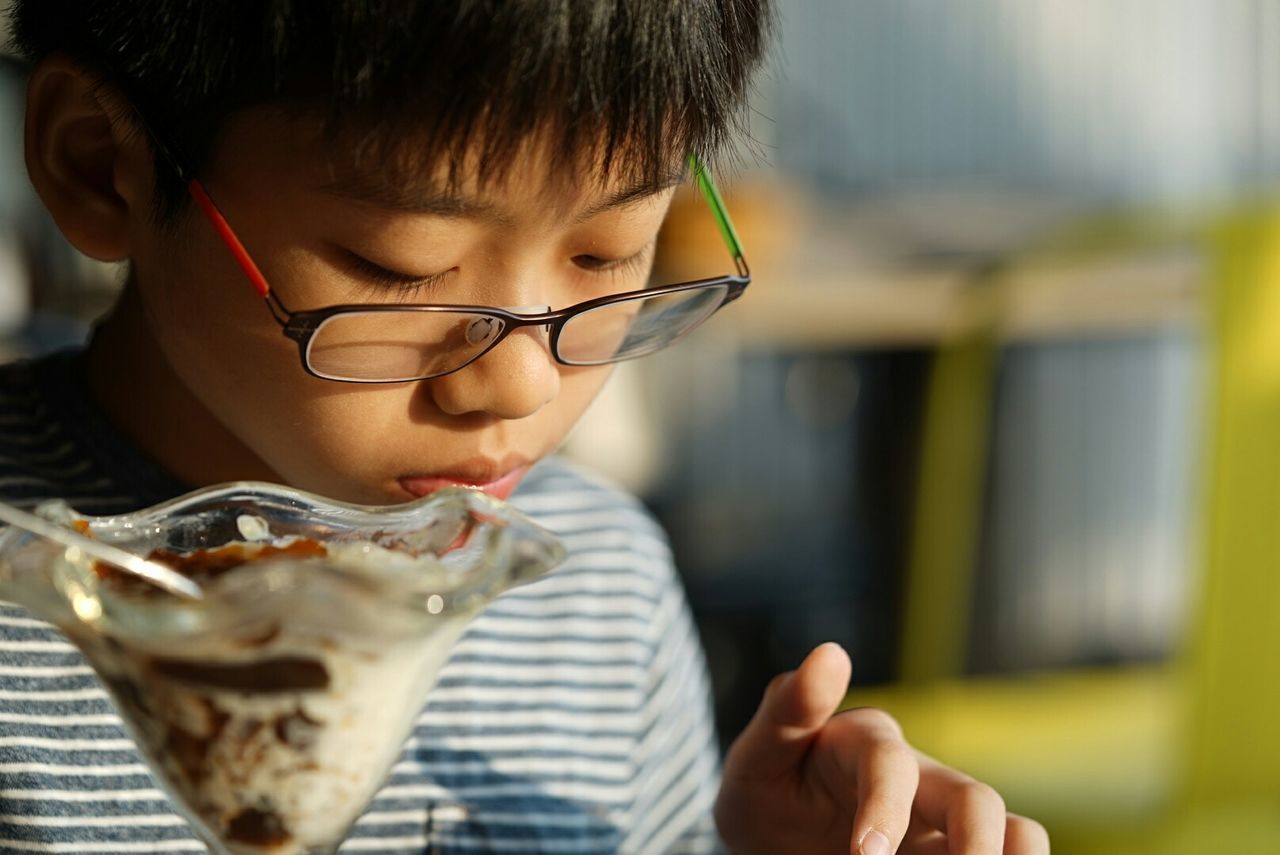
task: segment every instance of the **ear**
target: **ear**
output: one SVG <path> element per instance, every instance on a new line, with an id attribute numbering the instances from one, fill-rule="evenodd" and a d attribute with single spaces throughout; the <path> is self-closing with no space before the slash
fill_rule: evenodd
<path id="1" fill-rule="evenodd" d="M 130 256 L 131 221 L 149 213 L 152 204 L 153 164 L 145 138 L 128 119 L 121 99 L 95 75 L 63 53 L 55 53 L 38 63 L 28 82 L 25 127 L 25 161 L 33 186 L 65 237 L 82 253 L 102 261 L 120 261 Z"/>

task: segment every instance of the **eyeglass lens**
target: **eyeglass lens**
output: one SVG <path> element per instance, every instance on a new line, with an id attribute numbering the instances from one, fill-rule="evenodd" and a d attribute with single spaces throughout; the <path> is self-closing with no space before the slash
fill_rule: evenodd
<path id="1" fill-rule="evenodd" d="M 499 317 L 482 314 L 446 312 L 369 310 L 336 314 L 323 321 L 310 340 L 306 356 L 310 370 L 323 377 L 341 380 L 372 381 L 412 380 L 446 373 L 455 370 L 480 354 L 505 329 L 505 322 Z"/>
<path id="2" fill-rule="evenodd" d="M 564 362 L 584 365 L 605 363 L 647 355 L 665 347 L 706 320 L 722 304 L 728 285 L 717 285 L 609 304 L 574 316 L 565 324 L 558 342 L 558 355 Z"/>
<path id="3" fill-rule="evenodd" d="M 324 320 L 311 337 L 306 355 L 309 368 L 319 376 L 331 379 L 362 381 L 404 381 L 434 377 L 456 370 L 481 355 L 507 326 L 500 316 L 469 312 L 368 310 L 336 314 Z M 564 323 L 557 344 L 557 357 L 565 363 L 583 365 L 602 364 L 649 354 L 665 347 L 707 319 L 722 304 L 728 285 L 712 286 L 616 302 L 576 315 Z"/>

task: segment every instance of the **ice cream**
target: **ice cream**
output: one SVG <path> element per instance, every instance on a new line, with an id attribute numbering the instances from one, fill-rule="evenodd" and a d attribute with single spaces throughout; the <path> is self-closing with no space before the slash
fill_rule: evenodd
<path id="1" fill-rule="evenodd" d="M 246 621 L 235 635 L 194 637 L 177 650 L 169 643 L 160 648 L 72 628 L 72 632 L 114 697 L 138 745 L 171 795 L 230 852 L 284 855 L 336 844 L 366 805 L 394 762 L 428 690 L 472 610 L 439 594 L 428 594 L 424 606 L 434 623 L 400 639 L 371 625 L 358 632 L 350 614 L 325 621 L 324 605 L 336 605 L 318 577 L 318 588 L 297 599 L 297 610 L 284 619 Z M 294 539 L 277 544 L 235 544 L 183 555 L 160 549 L 149 555 L 208 587 L 238 584 L 233 575 L 252 574 L 268 566 L 294 575 L 320 563 L 356 574 L 364 564 L 385 576 L 389 567 L 403 574 L 414 564 L 419 575 L 441 574 L 440 591 L 450 590 L 440 568 L 430 561 L 368 544 L 325 545 L 312 540 Z M 166 596 L 139 580 L 98 565 L 94 570 L 115 592 L 142 599 Z"/>

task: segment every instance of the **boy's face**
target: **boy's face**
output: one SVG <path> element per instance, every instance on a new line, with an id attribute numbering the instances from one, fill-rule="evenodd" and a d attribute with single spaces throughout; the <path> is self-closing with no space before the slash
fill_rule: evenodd
<path id="1" fill-rule="evenodd" d="M 141 309 L 156 352 L 170 370 L 172 389 L 151 390 L 183 410 L 167 428 L 201 438 L 189 452 L 209 463 L 224 459 L 226 466 L 200 469 L 219 478 L 269 477 L 336 498 L 365 503 L 402 502 L 451 482 L 478 484 L 504 498 L 529 464 L 556 449 L 607 379 L 609 368 L 570 368 L 554 362 L 541 328 L 519 329 L 486 356 L 453 374 L 427 381 L 377 385 L 330 382 L 305 374 L 298 355 L 208 222 L 194 211 L 170 232 L 135 217 L 129 239 Z M 628 188 L 598 177 L 577 182 L 555 178 L 547 157 L 531 147 L 508 172 L 509 179 L 483 188 L 471 176 L 448 198 L 430 190 L 430 174 L 409 183 L 349 172 L 327 161 L 314 126 L 265 111 L 251 111 L 230 123 L 202 180 L 284 304 L 294 311 L 350 303 L 443 303 L 560 308 L 600 295 L 644 287 L 655 239 L 674 191 L 671 187 L 647 188 L 624 202 L 615 198 Z M 378 267 L 410 277 L 437 277 L 425 284 L 379 281 Z"/>

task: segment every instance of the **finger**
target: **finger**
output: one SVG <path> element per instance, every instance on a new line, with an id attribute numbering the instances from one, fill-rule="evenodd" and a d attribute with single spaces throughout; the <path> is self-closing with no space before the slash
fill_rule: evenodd
<path id="1" fill-rule="evenodd" d="M 770 778 L 795 771 L 811 747 L 814 737 L 829 720 L 846 693 L 851 673 L 851 665 L 848 655 L 837 643 L 826 643 L 814 649 L 796 671 L 780 675 L 771 682 L 755 715 L 729 750 L 725 762 L 725 775 L 749 778 Z"/>
<path id="2" fill-rule="evenodd" d="M 820 735 L 815 755 L 824 785 L 831 795 L 853 814 L 851 850 L 856 855 L 888 855 L 897 849 L 908 829 L 919 776 L 918 759 L 903 738 L 900 727 L 893 718 L 881 710 L 866 708 L 846 711 L 832 719 Z"/>
<path id="3" fill-rule="evenodd" d="M 1006 824 L 1003 855 L 1050 855 L 1050 840 L 1047 830 L 1039 823 L 1031 819 L 1014 814 L 1008 814 Z"/>
<path id="4" fill-rule="evenodd" d="M 942 832 L 926 828 L 918 831 L 914 829 L 910 830 L 897 851 L 897 855 L 948 855 L 948 848 L 946 836 Z"/>
<path id="5" fill-rule="evenodd" d="M 925 822 L 947 834 L 950 855 L 1001 855 L 1005 852 L 1004 839 L 1008 818 L 1003 800 L 995 790 L 916 751 L 920 766 L 920 783 L 914 807 Z"/>

